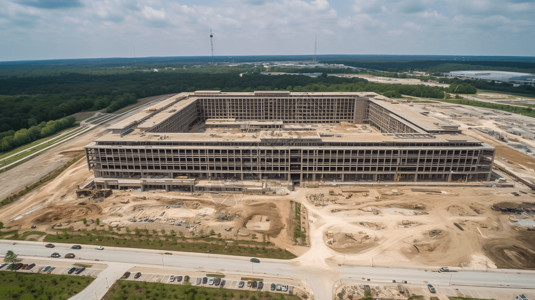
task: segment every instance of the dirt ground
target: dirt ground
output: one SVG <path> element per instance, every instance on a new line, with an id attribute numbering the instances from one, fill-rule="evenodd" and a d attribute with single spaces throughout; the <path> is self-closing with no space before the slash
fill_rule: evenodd
<path id="1" fill-rule="evenodd" d="M 298 263 L 307 264 L 328 263 L 382 266 L 461 266 L 469 268 L 535 268 L 535 232 L 517 226 L 510 218 L 535 220 L 533 214 L 496 211 L 490 208 L 497 203 L 511 203 L 520 205 L 525 202 L 535 202 L 535 194 L 525 187 L 501 188 L 491 187 L 403 186 L 367 185 L 339 188 L 299 188 L 287 195 L 268 195 L 217 193 L 194 194 L 158 191 L 113 191 L 112 195 L 103 199 L 78 198 L 75 192 L 78 186 L 91 179 L 93 175 L 87 168 L 85 159 L 81 159 L 53 180 L 25 195 L 15 202 L 0 209 L 0 222 L 22 232 L 33 230 L 54 233 L 56 228 L 88 228 L 81 220 L 86 219 L 89 226 L 94 226 L 97 217 L 103 226 L 116 226 L 142 229 L 191 232 L 195 234 L 212 232 L 225 238 L 268 240 L 280 248 L 287 249 L 300 257 Z M 32 163 L 45 164 L 51 161 L 72 157 L 101 132 L 95 130 L 61 146 L 57 149 L 2 174 L 5 184 L 16 184 L 17 180 Z M 294 245 L 290 200 L 303 204 L 305 215 L 301 218 L 308 221 L 309 247 Z M 497 157 L 520 163 L 532 163 L 508 149 L 504 155 L 500 147 L 497 151 Z"/>

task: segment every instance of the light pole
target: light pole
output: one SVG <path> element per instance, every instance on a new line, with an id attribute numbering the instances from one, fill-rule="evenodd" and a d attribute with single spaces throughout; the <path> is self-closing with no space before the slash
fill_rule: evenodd
<path id="1" fill-rule="evenodd" d="M 108 279 L 106 276 L 106 284 L 108 285 L 106 285 L 109 290 L 109 286 Z"/>
<path id="2" fill-rule="evenodd" d="M 162 269 L 164 269 L 164 255 L 163 253 L 161 257 L 162 259 Z"/>

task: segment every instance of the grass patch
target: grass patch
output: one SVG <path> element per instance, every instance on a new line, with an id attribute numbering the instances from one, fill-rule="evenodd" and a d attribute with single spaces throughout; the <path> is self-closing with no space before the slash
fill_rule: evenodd
<path id="1" fill-rule="evenodd" d="M 290 252 L 276 247 L 270 242 L 265 242 L 241 240 L 234 240 L 228 241 L 223 239 L 208 237 L 179 237 L 171 235 L 155 235 L 143 230 L 137 230 L 131 233 L 119 233 L 115 231 L 97 230 L 82 230 L 71 233 L 68 229 L 64 229 L 54 234 L 49 234 L 43 239 L 47 242 L 58 242 L 78 244 L 98 244 L 104 246 L 112 246 L 176 251 L 219 254 L 262 257 L 267 258 L 289 259 L 297 257 Z"/>
<path id="2" fill-rule="evenodd" d="M 143 299 L 203 299 L 224 300 L 252 299 L 265 300 L 271 299 L 292 300 L 299 300 L 300 298 L 296 296 L 257 291 L 231 290 L 216 288 L 197 287 L 188 285 L 177 285 L 158 283 L 124 281 L 120 280 L 113 285 L 103 298 L 104 300 Z"/>
<path id="3" fill-rule="evenodd" d="M 467 105 L 486 108 L 499 110 L 507 112 L 514 113 L 530 117 L 535 117 L 535 111 L 530 107 L 523 107 L 513 106 L 505 104 L 500 104 L 473 100 L 463 99 L 458 100 L 450 99 L 441 99 L 437 101 L 458 104 Z"/>
<path id="4" fill-rule="evenodd" d="M 89 264 L 78 263 L 74 263 L 73 265 L 79 267 L 91 268 L 93 265 Z"/>
<path id="5" fill-rule="evenodd" d="M 221 278 L 225 278 L 225 275 L 223 274 L 206 274 L 207 277 L 214 277 Z"/>
<path id="6" fill-rule="evenodd" d="M 53 275 L 51 274 L 32 274 L 1 271 L 0 274 L 0 299 L 67 299 L 75 295 L 81 291 L 94 280 L 94 278 L 79 276 Z"/>
<path id="7" fill-rule="evenodd" d="M 293 237 L 295 243 L 300 244 L 306 243 L 306 238 L 307 238 L 306 234 L 302 231 L 301 222 L 301 204 L 296 202 L 291 201 L 291 205 L 295 208 L 294 209 L 295 214 L 293 223 L 294 223 Z"/>
<path id="8" fill-rule="evenodd" d="M 244 281 L 263 281 L 263 278 L 246 277 L 241 277 L 241 280 Z"/>
<path id="9" fill-rule="evenodd" d="M 61 167 L 53 171 L 36 182 L 28 186 L 22 190 L 7 197 L 0 202 L 0 207 L 8 204 L 18 199 L 32 190 L 49 181 L 55 178 L 59 175 L 66 169 L 79 160 L 84 156 L 79 156 L 71 160 Z"/>
<path id="10" fill-rule="evenodd" d="M 17 151 L 23 151 L 13 156 L 0 161 L 0 167 L 5 166 L 18 160 L 25 159 L 7 168 L 1 170 L 0 172 L 4 172 L 30 159 L 30 156 L 36 152 L 41 150 L 55 143 L 62 143 L 69 139 L 72 136 L 85 129 L 83 128 L 72 129 L 76 127 L 71 127 L 62 131 L 63 132 L 66 130 L 73 129 L 72 131 L 60 137 L 54 135 L 51 139 L 50 137 L 41 139 L 25 145 L 19 147 L 2 155 L 4 158 L 12 154 L 17 153 Z M 23 150 L 39 144 L 39 142 L 44 142 L 44 143 L 26 151 Z"/>

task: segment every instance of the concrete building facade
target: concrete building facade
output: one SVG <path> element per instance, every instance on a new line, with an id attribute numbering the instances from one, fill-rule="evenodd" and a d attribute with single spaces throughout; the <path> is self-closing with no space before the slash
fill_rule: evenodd
<path id="1" fill-rule="evenodd" d="M 85 148 L 89 168 L 94 171 L 96 188 L 130 188 L 180 190 L 193 191 L 199 180 L 245 181 L 279 181 L 295 184 L 319 182 L 406 181 L 410 182 L 427 181 L 485 181 L 490 179 L 495 148 L 460 133 L 457 127 L 429 117 L 403 104 L 398 104 L 373 93 L 300 93 L 278 92 L 224 93 L 216 91 L 200 91 L 176 95 L 110 127 L 110 133 L 94 141 Z"/>

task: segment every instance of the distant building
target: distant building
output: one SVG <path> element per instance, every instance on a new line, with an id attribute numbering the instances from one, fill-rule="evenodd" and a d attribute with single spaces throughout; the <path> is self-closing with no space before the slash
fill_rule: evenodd
<path id="1" fill-rule="evenodd" d="M 408 182 L 431 181 L 490 181 L 494 148 L 468 136 L 461 134 L 457 126 L 426 116 L 424 112 L 390 100 L 374 93 L 293 93 L 282 91 L 262 91 L 242 93 L 211 91 L 198 91 L 175 95 L 109 127 L 110 133 L 98 138 L 85 147 L 88 165 L 95 175 L 94 186 L 101 188 L 128 188 L 180 190 L 194 191 L 198 180 L 249 181 L 278 181 L 290 184 L 302 184 L 323 182 L 404 181 Z"/>
<path id="2" fill-rule="evenodd" d="M 484 70 L 480 70 L 476 71 L 453 71 L 445 74 L 449 77 L 462 78 L 479 79 L 493 81 L 504 82 L 521 85 L 530 85 L 535 86 L 535 74 L 515 72 Z"/>

